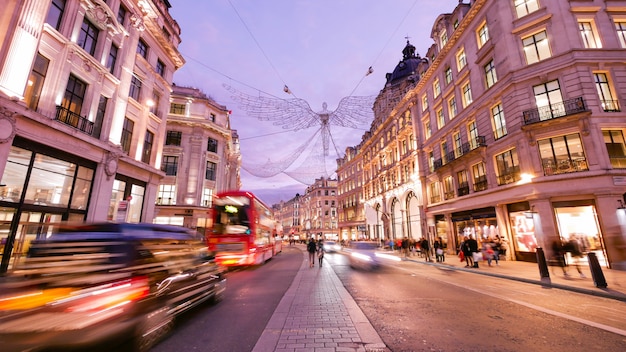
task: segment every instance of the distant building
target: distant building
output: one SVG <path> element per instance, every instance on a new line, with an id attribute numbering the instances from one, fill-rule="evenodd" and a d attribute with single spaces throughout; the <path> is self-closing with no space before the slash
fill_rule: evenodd
<path id="1" fill-rule="evenodd" d="M 333 239 L 338 239 L 338 221 L 336 204 L 337 198 L 337 179 L 328 179 L 323 177 L 315 180 L 315 183 L 306 188 L 306 192 L 301 196 L 299 209 L 300 219 L 300 229 L 302 234 L 307 237 L 315 236 L 316 238 Z"/>
<path id="2" fill-rule="evenodd" d="M 228 190 L 239 190 L 241 186 L 240 174 L 241 158 L 237 133 L 230 128 L 229 111 L 226 107 L 218 104 L 198 89 L 174 85 L 170 100 L 169 114 L 167 120 L 166 136 L 162 156 L 161 170 L 165 172 L 165 176 L 160 182 L 156 197 L 157 213 L 154 221 L 158 223 L 179 225 L 203 231 L 206 225 L 207 211 L 211 205 L 213 197 L 216 193 Z"/>
<path id="3" fill-rule="evenodd" d="M 428 67 L 428 61 L 415 52 L 415 47 L 408 42 L 402 52 L 403 56 L 393 72 L 387 74 L 385 85 L 376 99 L 374 106 L 375 118 L 369 131 L 365 133 L 359 149 L 360 155 L 357 159 L 362 160 L 363 184 L 362 189 L 365 215 L 368 233 L 372 239 L 389 241 L 405 238 L 418 239 L 426 235 L 426 228 L 423 204 L 423 184 L 420 178 L 417 160 L 418 154 L 411 105 L 397 106 L 406 94 L 415 87 L 421 75 Z"/>
<path id="4" fill-rule="evenodd" d="M 337 202 L 339 237 L 340 240 L 345 240 L 372 239 L 372 231 L 367 231 L 365 215 L 365 208 L 363 204 L 363 167 L 362 154 L 358 152 L 360 147 L 348 147 L 343 158 L 337 159 Z"/>
<path id="5" fill-rule="evenodd" d="M 5 271 L 28 250 L 30 241 L 46 236 L 60 221 L 152 221 L 155 213 L 155 200 L 160 179 L 164 176 L 161 170 L 161 152 L 166 130 L 165 113 L 169 106 L 172 76 L 185 62 L 177 48 L 180 42 L 180 28 L 168 12 L 170 5 L 167 0 L 80 1 L 70 0 L 4 0 L 0 24 L 0 219 L 0 253 L 2 257 L 0 272 Z"/>
<path id="6" fill-rule="evenodd" d="M 294 236 L 298 236 L 298 238 L 305 238 L 301 235 L 300 216 L 300 208 L 301 196 L 297 193 L 295 197 L 287 201 L 281 201 L 273 206 L 275 219 L 280 226 L 279 227 L 283 231 L 278 234 L 285 237 Z"/>

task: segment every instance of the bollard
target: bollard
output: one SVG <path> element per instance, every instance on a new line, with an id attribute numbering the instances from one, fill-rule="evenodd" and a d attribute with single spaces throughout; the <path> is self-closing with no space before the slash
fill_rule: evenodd
<path id="1" fill-rule="evenodd" d="M 548 280 L 550 276 L 547 264 L 545 257 L 545 253 L 541 247 L 537 247 L 536 250 L 537 261 L 540 273 L 540 277 L 543 279 L 544 278 L 548 278 Z"/>
<path id="2" fill-rule="evenodd" d="M 590 269 L 595 286 L 599 288 L 605 288 L 608 286 L 600 265 L 596 255 L 594 252 L 589 252 L 587 255 Z"/>

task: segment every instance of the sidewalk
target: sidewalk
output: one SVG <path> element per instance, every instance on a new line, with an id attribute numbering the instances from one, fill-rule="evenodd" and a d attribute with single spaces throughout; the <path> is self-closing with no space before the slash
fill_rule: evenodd
<path id="1" fill-rule="evenodd" d="M 309 267 L 307 258 L 305 258 L 292 284 L 283 297 L 254 348 L 252 352 L 288 351 L 292 352 L 299 351 L 360 351 L 365 352 L 382 351 L 389 351 L 380 337 L 364 314 L 342 284 L 328 263 L 322 266 Z"/>
<path id="2" fill-rule="evenodd" d="M 445 255 L 445 262 L 437 263 L 433 257 L 431 262 L 426 262 L 424 257 L 410 256 L 405 260 L 418 264 L 448 267 L 449 269 L 513 280 L 592 295 L 619 300 L 626 302 L 626 272 L 602 267 L 602 273 L 607 284 L 606 288 L 596 287 L 587 263 L 579 265 L 586 278 L 581 278 L 574 265 L 567 267 L 568 277 L 564 276 L 562 268 L 549 266 L 549 278 L 541 278 L 539 267 L 537 263 L 533 263 L 518 261 L 506 261 L 500 260 L 498 266 L 492 261 L 492 266 L 488 266 L 487 260 L 479 262 L 479 268 L 465 268 L 465 261 L 461 262 L 457 256 L 451 255 Z M 400 257 L 398 252 L 393 253 Z"/>

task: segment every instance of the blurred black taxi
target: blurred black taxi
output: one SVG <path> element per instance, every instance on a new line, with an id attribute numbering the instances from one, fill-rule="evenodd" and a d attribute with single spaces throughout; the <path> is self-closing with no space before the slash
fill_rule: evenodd
<path id="1" fill-rule="evenodd" d="M 117 350 L 117 343 L 123 342 L 120 349 L 146 351 L 172 329 L 175 316 L 209 299 L 216 302 L 222 298 L 226 281 L 223 270 L 215 263 L 203 240 L 190 230 L 175 226 L 150 224 L 98 223 L 62 227 L 45 240 L 36 241 L 31 244 L 27 257 L 0 281 L 0 351 L 97 350 Z"/>

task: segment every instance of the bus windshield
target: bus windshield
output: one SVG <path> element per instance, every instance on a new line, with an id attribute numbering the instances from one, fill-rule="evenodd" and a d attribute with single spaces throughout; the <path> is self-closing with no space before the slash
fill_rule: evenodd
<path id="1" fill-rule="evenodd" d="M 248 205 L 243 206 L 226 204 L 224 205 L 217 205 L 213 207 L 214 215 L 214 228 L 213 230 L 214 234 L 250 234 L 250 222 L 248 216 Z"/>

